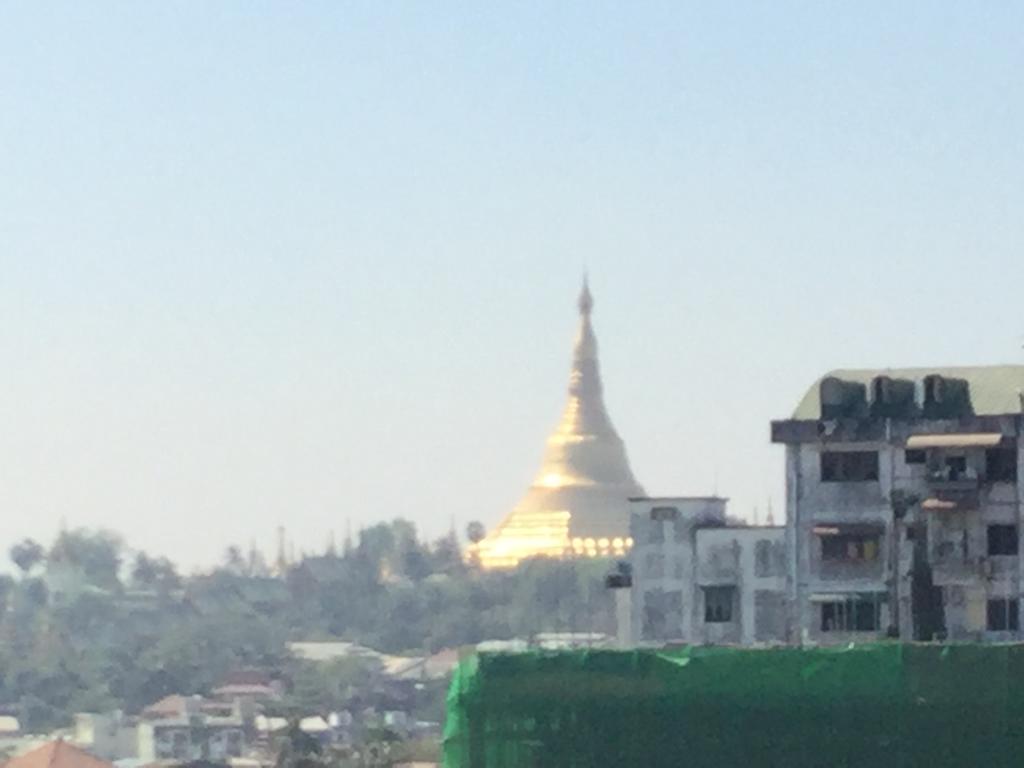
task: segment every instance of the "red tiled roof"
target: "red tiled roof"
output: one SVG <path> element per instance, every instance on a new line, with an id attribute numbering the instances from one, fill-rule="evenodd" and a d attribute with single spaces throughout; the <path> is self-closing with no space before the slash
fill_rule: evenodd
<path id="1" fill-rule="evenodd" d="M 113 768 L 113 764 L 96 757 L 85 751 L 62 740 L 55 740 L 47 743 L 22 755 L 12 758 L 3 764 L 3 768 Z"/>

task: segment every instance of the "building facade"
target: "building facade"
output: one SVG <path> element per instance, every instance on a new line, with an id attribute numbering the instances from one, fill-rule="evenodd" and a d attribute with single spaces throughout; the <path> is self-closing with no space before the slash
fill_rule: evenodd
<path id="1" fill-rule="evenodd" d="M 1022 502 L 1019 480 L 1024 470 L 1020 441 L 1024 365 L 968 368 L 836 371 L 815 382 L 790 419 L 772 422 L 772 440 L 786 447 L 786 620 L 790 642 L 828 643 L 894 637 L 906 640 L 1021 640 L 1020 607 L 1024 573 L 1020 552 Z"/>
<path id="2" fill-rule="evenodd" d="M 632 498 L 630 532 L 634 543 L 628 567 L 609 576 L 608 586 L 616 589 L 620 644 L 659 645 L 669 643 L 742 645 L 780 643 L 786 639 L 784 602 L 786 593 L 785 540 L 783 528 L 730 525 L 726 515 L 726 499 L 715 497 Z"/>
<path id="3" fill-rule="evenodd" d="M 137 757 L 146 760 L 205 761 L 222 762 L 242 756 L 247 748 L 248 736 L 253 731 L 255 720 L 255 709 L 250 701 L 237 701 L 229 703 L 208 701 L 198 697 L 171 696 L 144 710 L 137 726 L 138 742 Z"/>

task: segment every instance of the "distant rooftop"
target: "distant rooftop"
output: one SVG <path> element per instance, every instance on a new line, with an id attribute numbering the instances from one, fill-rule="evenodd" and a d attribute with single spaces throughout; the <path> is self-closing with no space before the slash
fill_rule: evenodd
<path id="1" fill-rule="evenodd" d="M 4 768 L 113 768 L 112 764 L 62 740 L 48 742 L 37 748 L 19 756 L 11 759 L 4 764 Z"/>
<path id="2" fill-rule="evenodd" d="M 288 648 L 291 653 L 298 658 L 310 661 L 329 661 L 334 659 L 352 657 L 379 657 L 380 653 L 352 642 L 336 641 L 302 641 L 288 643 Z"/>

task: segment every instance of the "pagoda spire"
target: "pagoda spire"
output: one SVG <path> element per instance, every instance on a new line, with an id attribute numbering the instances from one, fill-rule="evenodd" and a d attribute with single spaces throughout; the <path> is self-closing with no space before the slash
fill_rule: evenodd
<path id="1" fill-rule="evenodd" d="M 618 439 L 603 402 L 603 389 L 598 358 L 598 346 L 591 320 L 594 304 L 594 300 L 589 287 L 588 277 L 585 272 L 577 304 L 580 318 L 573 351 L 568 391 L 569 399 L 563 414 L 562 420 L 549 442 L 559 435 L 602 435 Z"/>
<path id="2" fill-rule="evenodd" d="M 613 426 L 604 404 L 598 357 L 598 345 L 591 321 L 594 303 L 585 272 L 577 303 L 579 318 L 570 371 L 567 402 L 558 425 L 548 439 L 540 470 L 525 496 L 501 525 L 482 541 L 476 551 L 484 567 L 507 567 L 526 557 L 538 555 L 564 556 L 568 554 L 622 555 L 628 547 L 628 498 L 644 494 L 631 471 L 623 443 Z"/>
<path id="3" fill-rule="evenodd" d="M 578 307 L 581 315 L 585 316 L 589 316 L 592 311 L 594 302 L 589 287 L 589 281 L 587 272 L 585 271 L 583 276 L 583 280 L 580 294 L 578 300 Z"/>

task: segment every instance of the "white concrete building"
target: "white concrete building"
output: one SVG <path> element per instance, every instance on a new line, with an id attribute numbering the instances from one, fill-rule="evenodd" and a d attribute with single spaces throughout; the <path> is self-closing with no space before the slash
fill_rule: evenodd
<path id="1" fill-rule="evenodd" d="M 772 423 L 772 440 L 786 446 L 788 605 L 789 641 L 830 643 L 879 638 L 991 640 L 1020 639 L 1020 607 L 1024 570 L 1019 554 L 1022 499 L 1018 480 L 1024 471 L 1020 440 L 1024 366 L 994 366 L 975 368 L 835 371 L 814 384 L 789 419 Z"/>
<path id="2" fill-rule="evenodd" d="M 137 720 L 126 716 L 120 711 L 105 713 L 79 713 L 74 715 L 74 729 L 71 741 L 102 759 L 110 761 L 136 757 L 138 753 L 138 733 Z"/>
<path id="3" fill-rule="evenodd" d="M 634 544 L 629 561 L 629 567 L 609 577 L 608 586 L 617 589 L 620 645 L 670 643 L 713 644 L 781 643 L 786 637 L 784 603 L 786 580 L 783 528 L 728 525 L 725 499 L 714 497 L 633 498 L 630 531 Z"/>
<path id="4" fill-rule="evenodd" d="M 242 700 L 229 703 L 209 701 L 197 696 L 169 696 L 144 710 L 137 724 L 137 750 L 135 756 L 145 760 L 207 761 L 224 762 L 231 758 L 240 758 L 247 748 L 246 734 L 251 731 L 255 720 L 255 712 L 252 702 Z"/>

